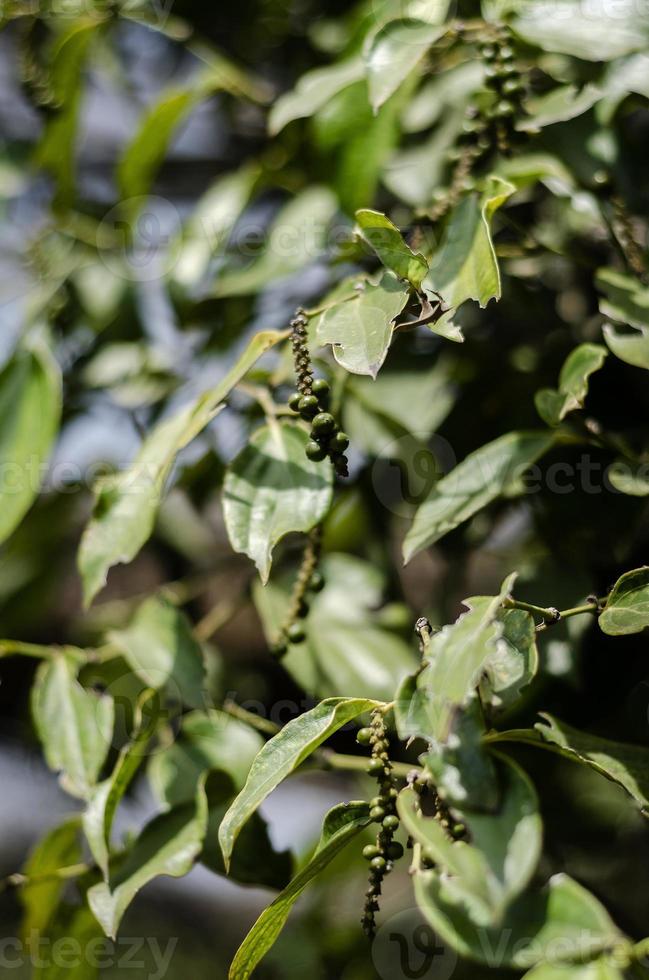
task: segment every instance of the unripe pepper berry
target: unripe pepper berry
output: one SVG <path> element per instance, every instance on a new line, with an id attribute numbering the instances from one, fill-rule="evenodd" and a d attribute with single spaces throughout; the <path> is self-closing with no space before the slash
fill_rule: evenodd
<path id="1" fill-rule="evenodd" d="M 372 734 L 372 730 L 368 727 L 360 728 L 357 733 L 356 738 L 357 742 L 362 745 L 368 745 L 370 742 Z"/>
<path id="2" fill-rule="evenodd" d="M 300 397 L 299 406 L 299 413 L 304 420 L 309 420 L 318 414 L 319 408 L 318 399 L 313 395 L 305 395 Z"/>
<path id="3" fill-rule="evenodd" d="M 316 414 L 312 421 L 312 433 L 318 436 L 323 436 L 334 432 L 336 425 L 334 417 L 329 412 L 321 412 Z"/>
<path id="4" fill-rule="evenodd" d="M 297 623 L 292 623 L 287 629 L 286 633 L 288 641 L 295 644 L 302 643 L 305 639 L 305 633 L 301 626 Z"/>
<path id="5" fill-rule="evenodd" d="M 363 849 L 362 854 L 365 859 L 370 861 L 379 855 L 379 850 L 377 846 L 372 844 L 368 844 Z"/>
<path id="6" fill-rule="evenodd" d="M 296 413 L 299 413 L 300 409 L 300 404 L 302 397 L 299 392 L 294 392 L 288 400 L 288 405 L 291 410 Z"/>
<path id="7" fill-rule="evenodd" d="M 305 452 L 309 460 L 315 462 L 319 462 L 325 459 L 327 455 L 327 449 L 311 438 L 306 444 L 305 448 Z"/>

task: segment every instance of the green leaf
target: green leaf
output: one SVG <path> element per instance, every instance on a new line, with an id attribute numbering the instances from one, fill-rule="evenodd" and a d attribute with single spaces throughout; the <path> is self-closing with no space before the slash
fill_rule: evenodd
<path id="1" fill-rule="evenodd" d="M 555 436 L 544 432 L 511 432 L 487 444 L 468 456 L 436 484 L 416 512 L 412 525 L 404 541 L 404 559 L 407 563 L 417 553 L 435 542 L 507 491 L 523 472 L 552 447 Z"/>
<path id="2" fill-rule="evenodd" d="M 328 187 L 314 185 L 301 192 L 279 211 L 267 231 L 265 248 L 260 257 L 242 267 L 228 266 L 217 277 L 213 293 L 218 298 L 247 295 L 259 292 L 270 283 L 294 274 L 323 255 L 328 241 L 328 227 L 337 210 L 336 197 Z"/>
<path id="3" fill-rule="evenodd" d="M 428 265 L 423 255 L 413 252 L 406 243 L 397 227 L 381 212 L 366 209 L 362 209 L 356 212 L 356 219 L 362 236 L 376 253 L 385 267 L 396 274 L 399 278 L 408 280 L 418 290 L 428 271 Z"/>
<path id="4" fill-rule="evenodd" d="M 357 296 L 326 311 L 319 321 L 317 331 L 317 340 L 321 345 L 332 344 L 335 360 L 348 371 L 355 374 L 368 375 L 375 378 L 384 361 L 392 339 L 393 323 L 406 306 L 409 296 L 409 288 L 390 273 L 385 273 L 377 284 L 366 283 Z"/>
<path id="5" fill-rule="evenodd" d="M 78 563 L 84 586 L 84 598 L 87 606 L 106 581 L 108 570 L 117 563 L 127 563 L 135 557 L 152 533 L 158 508 L 177 455 L 218 413 L 225 398 L 261 356 L 285 336 L 282 332 L 266 331 L 254 337 L 238 361 L 217 386 L 206 392 L 175 415 L 158 423 L 147 437 L 134 461 L 126 471 L 99 480 L 95 488 L 96 499 L 92 517 L 82 536 L 78 557 Z"/>
<path id="6" fill-rule="evenodd" d="M 332 469 L 329 461 L 313 462 L 307 458 L 305 451 L 308 435 L 301 427 L 288 423 L 275 423 L 256 430 L 245 448 L 228 467 L 223 488 L 223 512 L 229 538 L 234 551 L 248 555 L 255 563 L 264 583 L 268 580 L 274 546 L 288 533 L 309 530 L 322 520 L 330 507 L 332 494 Z"/>
<path id="7" fill-rule="evenodd" d="M 599 307 L 602 314 L 615 320 L 641 329 L 649 326 L 649 289 L 632 276 L 622 274 L 615 269 L 601 268 L 596 272 L 596 284 L 606 294 L 605 298 L 600 299 Z"/>
<path id="8" fill-rule="evenodd" d="M 603 328 L 604 338 L 608 347 L 617 358 L 633 366 L 649 370 L 649 327 L 635 330 L 631 333 L 621 333 L 610 324 L 604 324 Z"/>
<path id="9" fill-rule="evenodd" d="M 206 771 L 217 770 L 227 773 L 237 792 L 243 787 L 254 759 L 263 745 L 262 737 L 249 726 L 221 711 L 210 709 L 206 711 L 194 711 L 183 716 L 180 731 L 172 745 L 152 756 L 148 769 L 148 776 L 156 796 L 165 806 L 173 806 L 193 799 L 199 779 Z"/>
<path id="10" fill-rule="evenodd" d="M 496 651 L 497 644 L 503 633 L 503 625 L 499 617 L 503 601 L 510 593 L 515 577 L 513 573 L 505 579 L 498 595 L 491 597 L 475 597 L 464 601 L 468 609 L 454 624 L 447 626 L 432 636 L 426 652 L 427 665 L 419 675 L 417 683 L 419 690 L 425 692 L 428 722 L 427 737 L 433 742 L 443 742 L 447 740 L 452 719 L 457 708 L 467 703 L 479 681 L 485 666 Z"/>
<path id="11" fill-rule="evenodd" d="M 196 802 L 180 806 L 153 819 L 144 829 L 127 852 L 110 868 L 109 883 L 101 882 L 91 887 L 88 892 L 88 903 L 93 913 L 106 935 L 115 939 L 123 915 L 138 892 L 153 879 L 161 875 L 181 877 L 190 871 L 202 848 L 207 825 L 207 799 L 202 781 L 196 795 Z"/>
<path id="12" fill-rule="evenodd" d="M 642 497 L 649 495 L 649 466 L 647 462 L 629 463 L 626 459 L 620 458 L 612 463 L 607 469 L 606 474 L 609 484 L 618 491 L 627 495 Z"/>
<path id="13" fill-rule="evenodd" d="M 32 956 L 33 964 L 32 980 L 95 980 L 101 960 L 101 954 L 97 955 L 98 948 L 97 943 L 103 944 L 102 931 L 90 910 L 84 905 L 67 903 L 61 905 L 55 920 L 51 924 L 46 937 L 39 937 L 44 947 L 44 956 L 39 955 L 39 946 L 35 945 Z M 47 955 L 48 950 L 52 950 L 52 955 Z"/>
<path id="14" fill-rule="evenodd" d="M 268 124 L 270 136 L 277 135 L 287 124 L 296 119 L 311 116 L 330 101 L 336 94 L 364 77 L 365 68 L 361 57 L 355 57 L 346 61 L 308 72 L 299 79 L 295 89 L 281 96 L 275 103 L 270 111 Z"/>
<path id="15" fill-rule="evenodd" d="M 92 43 L 95 39 L 101 26 L 107 22 L 104 18 L 88 17 L 75 22 L 58 36 L 50 56 L 50 84 L 56 107 L 50 117 L 43 136 L 36 149 L 35 163 L 52 174 L 56 182 L 56 203 L 69 206 L 74 196 L 76 167 L 77 127 L 83 92 L 83 75 Z"/>
<path id="16" fill-rule="evenodd" d="M 623 946 L 624 940 L 603 907 L 592 894 L 566 875 L 554 875 L 543 890 L 527 892 L 511 905 L 500 924 L 492 929 L 476 925 L 440 874 L 435 871 L 419 872 L 415 875 L 414 886 L 418 905 L 438 935 L 462 956 L 484 963 L 493 969 L 510 967 L 518 969 L 528 969 L 540 961 L 575 961 Z"/>
<path id="17" fill-rule="evenodd" d="M 500 799 L 497 774 L 493 758 L 484 741 L 485 731 L 484 713 L 475 692 L 468 696 L 464 705 L 455 711 L 444 743 L 433 742 L 432 747 L 423 760 L 426 770 L 431 776 L 441 798 L 450 806 L 465 807 L 482 812 L 496 812 Z M 418 690 L 420 701 L 427 695 L 427 691 Z"/>
<path id="18" fill-rule="evenodd" d="M 320 840 L 313 856 L 297 876 L 259 917 L 246 937 L 236 954 L 229 973 L 229 980 L 246 980 L 275 942 L 286 922 L 292 907 L 305 888 L 337 855 L 370 822 L 368 804 L 364 802 L 352 802 L 338 805 L 328 812 L 325 818 Z"/>
<path id="19" fill-rule="evenodd" d="M 254 761 L 244 788 L 234 801 L 224 818 L 219 830 L 219 839 L 227 868 L 229 868 L 233 847 L 241 828 L 269 794 L 331 735 L 357 716 L 373 709 L 380 702 L 359 698 L 341 698 L 326 699 L 314 708 L 292 720 L 275 736 L 264 745 Z"/>
<path id="20" fill-rule="evenodd" d="M 496 644 L 496 649 L 484 665 L 484 673 L 480 686 L 480 700 L 484 706 L 489 706 L 493 712 L 501 712 L 515 705 L 520 699 L 522 690 L 527 687 L 538 672 L 539 661 L 534 620 L 530 613 L 516 609 L 500 609 L 499 618 L 503 625 L 503 632 Z"/>
<path id="21" fill-rule="evenodd" d="M 640 7 L 632 0 L 620 0 L 616 2 L 614 11 L 605 4 L 596 4 L 589 7 L 586 13 L 580 0 L 554 0 L 550 12 L 545 0 L 526 0 L 516 5 L 521 14 L 512 21 L 512 28 L 526 41 L 547 51 L 566 54 L 572 57 L 595 61 L 606 61 L 647 47 L 649 40 L 649 15 L 644 7 Z"/>
<path id="22" fill-rule="evenodd" d="M 529 115 L 517 122 L 516 129 L 520 131 L 533 131 L 558 122 L 568 121 L 584 113 L 604 97 L 606 93 L 596 85 L 587 84 L 580 90 L 574 85 L 561 86 L 535 99 L 526 100 L 525 107 Z"/>
<path id="23" fill-rule="evenodd" d="M 87 806 L 83 816 L 83 829 L 92 855 L 104 876 L 107 881 L 111 830 L 114 817 L 120 802 L 133 779 L 146 753 L 149 742 L 156 728 L 159 716 L 159 704 L 153 692 L 147 690 L 138 701 L 133 737 L 122 747 L 110 777 L 94 787 L 89 796 Z"/>
<path id="24" fill-rule="evenodd" d="M 54 771 L 61 773 L 61 784 L 66 791 L 75 796 L 87 798 L 96 781 L 109 749 L 113 729 L 114 715 L 114 701 L 107 695 L 99 696 L 83 688 L 76 677 L 79 662 L 64 649 L 39 666 L 31 693 L 31 708 L 35 726 L 43 746 L 47 764 Z"/>
<path id="25" fill-rule="evenodd" d="M 546 713 L 541 713 L 543 721 L 536 724 L 533 729 L 515 730 L 490 735 L 490 741 L 504 741 L 521 742 L 550 750 L 581 764 L 585 765 L 624 788 L 643 810 L 649 810 L 649 751 L 646 747 L 617 742 L 577 730 Z"/>
<path id="26" fill-rule="evenodd" d="M 108 641 L 117 648 L 135 674 L 143 680 L 146 685 L 156 690 L 165 689 L 171 698 L 194 707 L 202 705 L 204 701 L 205 667 L 201 647 L 194 637 L 191 624 L 186 615 L 167 599 L 161 596 L 153 595 L 144 601 L 137 609 L 129 625 L 125 629 L 111 631 L 108 635 Z"/>
<path id="27" fill-rule="evenodd" d="M 25 937 L 45 931 L 55 914 L 66 886 L 64 878 L 48 875 L 65 867 L 71 867 L 79 863 L 82 857 L 80 838 L 80 818 L 76 816 L 66 820 L 49 831 L 36 845 L 30 853 L 22 871 L 27 880 L 19 893 L 24 912 L 21 930 Z M 30 884 L 29 879 L 37 879 L 42 877 L 44 879 Z"/>
<path id="28" fill-rule="evenodd" d="M 6 540 L 19 524 L 37 496 L 46 460 L 58 429 L 61 407 L 61 380 L 58 366 L 45 346 L 38 344 L 32 349 L 19 351 L 0 373 L 0 468 L 5 477 L 0 495 L 0 542 Z"/>
<path id="29" fill-rule="evenodd" d="M 379 610 L 386 584 L 385 578 L 375 566 L 349 555 L 329 553 L 322 558 L 321 569 L 326 582 L 324 590 L 310 598 L 310 614 L 304 622 L 306 641 L 290 648 L 281 663 L 301 687 L 316 697 L 340 696 L 367 697 L 390 701 L 401 679 L 413 669 L 415 662 L 411 644 L 381 625 Z M 258 581 L 253 587 L 253 595 L 269 644 L 273 643 L 287 618 L 294 575 L 280 585 L 272 583 L 263 588 Z"/>
<path id="30" fill-rule="evenodd" d="M 525 975 L 524 980 L 624 980 L 624 973 L 612 962 L 604 958 L 600 958 L 590 963 L 584 964 L 541 964 Z"/>
<path id="31" fill-rule="evenodd" d="M 491 223 L 494 214 L 515 191 L 514 185 L 496 176 L 490 176 L 485 182 L 484 189 L 481 194 L 473 193 L 466 195 L 452 212 L 440 246 L 431 261 L 430 271 L 423 284 L 424 288 L 441 294 L 447 305 L 456 308 L 469 299 L 475 299 L 482 308 L 493 298 L 499 299 L 501 294 L 500 273 L 491 236 Z"/>
<path id="32" fill-rule="evenodd" d="M 404 18 L 390 21 L 378 30 L 370 39 L 364 55 L 368 85 L 370 103 L 376 112 L 397 90 L 403 81 L 415 70 L 430 48 L 446 30 L 445 24 L 432 24 L 417 20 Z"/>
<path id="33" fill-rule="evenodd" d="M 568 413 L 583 406 L 588 390 L 588 380 L 591 375 L 602 367 L 607 355 L 606 349 L 602 345 L 586 343 L 580 345 L 572 351 L 561 368 L 558 390 L 543 389 L 535 394 L 535 404 L 540 417 L 551 426 L 558 426 Z"/>
<path id="34" fill-rule="evenodd" d="M 469 829 L 470 843 L 452 841 L 436 818 L 422 816 L 417 807 L 417 795 L 409 788 L 401 793 L 398 800 L 398 809 L 407 832 L 424 847 L 431 851 L 436 864 L 448 873 L 447 890 L 459 903 L 464 905 L 475 923 L 484 926 L 498 925 L 512 901 L 527 887 L 535 871 L 541 854 L 542 838 L 542 824 L 535 790 L 525 773 L 512 761 L 503 757 L 499 760 L 499 774 L 502 778 L 502 798 L 498 810 L 493 813 L 479 813 L 469 809 L 457 808 L 459 818 Z"/>
<path id="35" fill-rule="evenodd" d="M 599 618 L 599 625 L 604 633 L 614 636 L 640 632 L 649 625 L 649 566 L 645 566 L 629 571 L 620 577 L 607 597 L 604 609 Z"/>

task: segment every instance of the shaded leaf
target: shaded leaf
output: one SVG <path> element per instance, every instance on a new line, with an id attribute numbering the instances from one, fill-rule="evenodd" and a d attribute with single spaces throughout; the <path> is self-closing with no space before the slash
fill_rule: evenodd
<path id="1" fill-rule="evenodd" d="M 515 191 L 514 185 L 496 176 L 491 176 L 486 180 L 482 194 L 472 193 L 464 197 L 452 212 L 439 248 L 432 258 L 429 273 L 423 283 L 424 289 L 429 289 L 440 294 L 448 306 L 456 308 L 469 299 L 475 299 L 482 308 L 493 298 L 499 299 L 501 294 L 500 273 L 491 236 L 491 223 L 493 215 Z"/>
<path id="2" fill-rule="evenodd" d="M 484 665 L 484 675 L 480 685 L 480 698 L 483 705 L 487 705 L 495 712 L 506 710 L 520 700 L 522 690 L 527 687 L 538 671 L 539 661 L 534 620 L 530 613 L 517 609 L 500 609 L 498 616 L 503 625 L 503 631 L 496 643 L 496 649 Z"/>
<path id="3" fill-rule="evenodd" d="M 31 708 L 35 726 L 43 746 L 47 764 L 53 771 L 61 773 L 61 784 L 72 795 L 84 798 L 88 796 L 97 779 L 109 749 L 113 729 L 114 709 L 113 699 L 106 694 L 100 696 L 82 687 L 76 677 L 79 662 L 64 649 L 39 666 L 31 693 Z"/>
<path id="4" fill-rule="evenodd" d="M 523 472 L 552 447 L 555 436 L 544 432 L 511 432 L 487 444 L 468 456 L 436 484 L 418 509 L 403 546 L 404 559 L 407 563 L 413 556 L 436 541 L 507 491 Z"/>
<path id="5" fill-rule="evenodd" d="M 406 243 L 397 227 L 381 212 L 366 209 L 362 209 L 356 212 L 356 218 L 360 233 L 376 253 L 384 266 L 402 279 L 406 279 L 418 290 L 428 270 L 428 265 L 423 255 L 413 252 Z"/>
<path id="6" fill-rule="evenodd" d="M 540 859 L 542 840 L 542 825 L 536 792 L 526 775 L 515 763 L 503 757 L 499 760 L 498 773 L 502 778 L 501 802 L 495 813 L 482 813 L 458 807 L 459 819 L 469 828 L 470 842 L 453 842 L 436 818 L 423 816 L 418 811 L 416 794 L 409 788 L 401 793 L 398 800 L 398 810 L 408 833 L 432 853 L 435 862 L 450 875 L 446 885 L 449 894 L 465 907 L 476 924 L 485 926 L 496 925 L 501 921 L 508 906 L 528 885 Z"/>
<path id="7" fill-rule="evenodd" d="M 180 877 L 188 873 L 202 849 L 207 823 L 207 801 L 203 783 L 198 786 L 195 803 L 185 804 L 154 818 L 144 829 L 127 852 L 110 867 L 109 882 L 101 882 L 91 887 L 88 892 L 88 904 L 107 936 L 115 938 L 123 915 L 135 896 L 148 882 L 161 875 Z"/>
<path id="8" fill-rule="evenodd" d="M 432 747 L 423 760 L 426 769 L 430 774 L 441 798 L 450 805 L 460 807 L 469 807 L 477 812 L 495 812 L 499 805 L 500 794 L 494 760 L 484 741 L 485 725 L 484 714 L 477 696 L 475 692 L 467 697 L 465 704 L 454 711 L 445 742 L 431 742 Z M 420 689 L 418 695 L 421 700 L 428 694 Z"/>
<path id="9" fill-rule="evenodd" d="M 603 98 L 606 93 L 596 85 L 587 84 L 580 90 L 574 85 L 564 85 L 535 99 L 526 100 L 525 107 L 526 111 L 529 115 L 517 122 L 516 129 L 523 131 L 534 130 L 559 122 L 568 121 L 585 112 Z"/>
<path id="10" fill-rule="evenodd" d="M 262 354 L 284 338 L 283 332 L 267 331 L 254 337 L 240 358 L 219 384 L 188 405 L 177 414 L 158 423 L 147 437 L 134 461 L 128 469 L 98 481 L 95 488 L 96 501 L 92 517 L 82 536 L 78 556 L 78 564 L 83 581 L 85 603 L 89 603 L 105 583 L 108 571 L 113 565 L 131 561 L 151 535 L 159 505 L 178 452 L 192 440 L 215 416 L 222 406 L 222 402 Z"/>
<path id="11" fill-rule="evenodd" d="M 409 287 L 389 273 L 385 273 L 377 284 L 366 283 L 356 297 L 331 308 L 325 312 L 319 322 L 317 330 L 317 340 L 321 345 L 332 344 L 335 360 L 348 371 L 355 374 L 368 375 L 375 378 L 385 359 L 392 337 L 394 321 L 406 306 L 409 296 Z"/>
<path id="12" fill-rule="evenodd" d="M 20 898 L 24 913 L 21 929 L 23 935 L 28 938 L 34 933 L 41 933 L 45 931 L 56 912 L 67 883 L 62 877 L 47 877 L 50 873 L 78 864 L 82 857 L 80 838 L 80 818 L 76 816 L 66 820 L 46 833 L 30 852 L 22 871 L 27 880 L 20 892 Z M 28 882 L 32 878 L 37 879 L 44 876 L 43 881 Z"/>
<path id="13" fill-rule="evenodd" d="M 599 618 L 599 625 L 603 632 L 609 635 L 622 635 L 639 632 L 649 625 L 649 566 L 645 566 L 629 571 L 620 577 L 607 597 L 604 608 Z"/>
<path id="14" fill-rule="evenodd" d="M 194 637 L 191 624 L 186 615 L 174 604 L 162 596 L 154 595 L 144 601 L 137 609 L 129 625 L 125 629 L 111 631 L 108 635 L 109 642 L 117 648 L 136 675 L 154 690 L 165 689 L 172 698 L 195 707 L 201 705 L 204 699 L 205 667 L 201 647 Z"/>
<path id="15" fill-rule="evenodd" d="M 624 941 L 605 909 L 592 894 L 566 875 L 555 875 L 543 890 L 527 892 L 510 906 L 501 924 L 493 928 L 485 928 L 474 923 L 466 911 L 448 889 L 445 880 L 435 871 L 420 872 L 415 875 L 415 893 L 419 907 L 439 936 L 461 955 L 485 964 L 493 969 L 509 967 L 528 969 L 540 961 L 553 960 L 570 962 L 620 947 Z"/>
<path id="16" fill-rule="evenodd" d="M 585 964 L 541 964 L 525 975 L 524 980 L 624 980 L 624 973 L 612 962 L 604 958 Z"/>
<path id="17" fill-rule="evenodd" d="M 641 329 L 645 327 L 649 328 L 649 289 L 632 276 L 621 273 L 616 270 L 608 268 L 600 268 L 596 274 L 596 283 L 606 294 L 605 298 L 600 299 L 599 307 L 602 314 L 620 322 Z"/>
<path id="18" fill-rule="evenodd" d="M 607 468 L 606 475 L 609 483 L 618 491 L 628 495 L 642 497 L 649 495 L 649 463 L 643 462 L 630 464 L 626 459 L 618 459 Z"/>
<path id="19" fill-rule="evenodd" d="M 535 404 L 540 417 L 551 426 L 557 426 L 568 413 L 583 406 L 588 390 L 588 379 L 595 372 L 601 368 L 607 356 L 607 350 L 601 345 L 586 343 L 580 345 L 571 352 L 561 368 L 558 390 L 543 389 L 535 394 Z"/>
<path id="20" fill-rule="evenodd" d="M 41 482 L 46 460 L 58 429 L 61 407 L 61 380 L 58 366 L 45 346 L 38 343 L 31 349 L 19 351 L 0 372 L 0 469 L 6 475 L 0 495 L 0 542 L 5 540 L 17 527 L 37 496 Z"/>
<path id="21" fill-rule="evenodd" d="M 84 905 L 80 906 L 69 903 L 61 905 L 55 920 L 51 924 L 47 936 L 41 939 L 46 950 L 52 949 L 52 955 L 40 957 L 37 945 L 33 951 L 33 964 L 32 980 L 93 980 L 97 977 L 101 956 L 96 955 L 98 949 L 97 942 L 102 940 L 102 930 L 90 910 Z"/>
<path id="22" fill-rule="evenodd" d="M 429 49 L 446 30 L 445 25 L 428 23 L 414 19 L 404 18 L 390 21 L 379 29 L 371 38 L 364 55 L 370 102 L 374 110 L 378 110 L 397 90 L 403 81 L 414 71 Z"/>
<path id="23" fill-rule="evenodd" d="M 514 730 L 490 735 L 490 741 L 507 741 L 520 742 L 548 749 L 576 762 L 583 764 L 621 786 L 633 797 L 643 810 L 649 809 L 649 751 L 646 747 L 617 742 L 577 730 L 546 713 L 541 713 L 543 721 L 536 724 L 533 729 Z"/>
<path id="24" fill-rule="evenodd" d="M 275 942 L 287 920 L 292 907 L 304 889 L 362 829 L 369 824 L 369 808 L 366 802 L 352 802 L 338 805 L 328 812 L 325 818 L 319 843 L 313 856 L 301 871 L 268 908 L 264 910 L 244 940 L 236 954 L 229 973 L 229 980 L 246 980 Z"/>
<path id="25" fill-rule="evenodd" d="M 229 865 L 234 844 L 242 827 L 267 796 L 319 746 L 333 733 L 358 716 L 376 707 L 378 702 L 367 699 L 341 698 L 326 699 L 314 708 L 292 720 L 275 736 L 264 745 L 252 765 L 246 784 L 227 812 L 219 829 L 219 838 L 227 869 Z"/>
<path id="26" fill-rule="evenodd" d="M 288 533 L 311 530 L 325 515 L 331 504 L 333 472 L 329 461 L 313 462 L 306 457 L 305 448 L 309 435 L 300 427 L 287 423 L 279 423 L 260 428 L 253 433 L 248 444 L 228 467 L 223 488 L 223 508 L 225 523 L 233 550 L 247 555 L 255 562 L 263 582 L 268 580 L 274 546 Z"/>

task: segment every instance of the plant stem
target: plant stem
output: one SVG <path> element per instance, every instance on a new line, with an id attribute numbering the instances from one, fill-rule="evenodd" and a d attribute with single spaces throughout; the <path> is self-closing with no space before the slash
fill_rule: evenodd
<path id="1" fill-rule="evenodd" d="M 320 762 L 323 768 L 341 771 L 349 771 L 363 773 L 367 772 L 368 761 L 365 757 L 342 754 L 327 748 L 318 749 L 314 755 L 315 759 Z M 421 772 L 419 767 L 404 763 L 391 761 L 392 772 L 396 777 L 405 779 L 412 771 Z"/>
<path id="2" fill-rule="evenodd" d="M 589 600 L 583 604 L 563 610 L 559 610 L 554 607 L 542 607 L 509 597 L 502 602 L 504 607 L 510 609 L 519 609 L 541 617 L 542 622 L 536 626 L 536 631 L 542 631 L 563 620 L 571 617 L 588 613 L 597 615 L 600 607 L 600 600 L 595 598 Z"/>
<path id="3" fill-rule="evenodd" d="M 280 727 L 273 722 L 245 709 L 229 698 L 222 705 L 222 710 L 226 713 L 246 723 L 260 732 L 267 735 L 274 736 L 280 731 Z"/>

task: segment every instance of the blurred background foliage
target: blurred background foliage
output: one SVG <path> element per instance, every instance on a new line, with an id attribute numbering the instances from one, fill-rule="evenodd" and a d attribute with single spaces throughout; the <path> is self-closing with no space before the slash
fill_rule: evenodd
<path id="1" fill-rule="evenodd" d="M 503 277 L 503 301 L 459 314 L 466 342 L 453 345 L 424 329 L 399 334 L 377 383 L 351 376 L 340 390 L 344 426 L 351 438 L 351 480 L 338 486 L 323 536 L 328 587 L 315 610 L 307 660 L 283 668 L 271 660 L 258 609 L 266 616 L 294 572 L 301 542 L 288 538 L 278 550 L 271 584 L 263 591 L 248 560 L 230 550 L 219 500 L 223 472 L 264 414 L 249 383 L 236 392 L 228 407 L 181 453 L 151 539 L 132 564 L 115 567 L 97 603 L 83 612 L 75 550 L 90 513 L 94 477 L 126 466 L 153 422 L 223 376 L 254 332 L 285 327 L 297 304 L 313 305 L 359 258 L 321 237 L 330 221 L 349 232 L 356 207 L 378 206 L 403 227 L 449 182 L 451 148 L 482 79 L 480 62 L 432 52 L 421 73 L 373 114 L 361 79 L 331 97 L 310 119 L 298 119 L 269 139 L 268 107 L 306 71 L 358 51 L 368 30 L 400 4 L 381 0 L 354 5 L 330 0 L 247 0 L 218 6 L 194 2 L 10 3 L 0 10 L 0 355 L 6 362 L 27 331 L 42 330 L 51 343 L 64 378 L 63 420 L 38 501 L 2 548 L 0 602 L 3 637 L 43 644 L 99 645 L 108 631 L 124 628 L 139 600 L 161 588 L 188 612 L 208 655 L 210 694 L 218 704 L 228 696 L 271 714 L 331 693 L 388 695 L 416 658 L 411 626 L 420 614 L 440 625 L 457 617 L 464 596 L 493 593 L 508 570 L 519 569 L 519 597 L 563 609 L 593 592 L 601 596 L 622 571 L 645 563 L 649 536 L 646 499 L 577 485 L 568 493 L 544 485 L 538 493 L 496 503 L 402 568 L 399 546 L 416 506 L 441 470 L 506 430 L 538 426 L 533 394 L 555 384 L 561 363 L 577 343 L 602 339 L 594 270 L 611 262 L 610 235 L 600 205 L 602 188 L 613 184 L 633 215 L 647 214 L 648 83 L 636 66 L 637 81 L 619 82 L 625 59 L 599 61 L 521 45 L 523 57 L 536 60 L 532 77 L 538 99 L 555 83 L 607 85 L 607 96 L 578 115 L 545 126 L 530 149 L 502 164 L 519 191 L 494 224 Z M 519 750 L 539 790 L 545 822 L 547 871 L 566 870 L 590 887 L 630 936 L 644 935 L 649 907 L 644 879 L 649 850 L 647 827 L 618 788 L 564 762 Z M 646 746 L 649 691 L 645 635 L 610 640 L 586 620 L 556 626 L 540 643 L 541 672 L 510 725 L 530 724 L 541 707 L 578 726 Z M 121 934 L 180 938 L 166 977 L 224 977 L 230 956 L 268 894 L 227 883 L 201 868 L 183 880 L 146 888 L 127 913 Z M 363 889 L 360 858 L 345 853 L 305 900 L 258 976 L 363 980 L 377 975 L 357 924 Z M 37 837 L 70 807 L 41 761 L 27 703 L 36 662 L 8 657 L 1 665 L 2 871 L 16 872 Z M 646 449 L 649 393 L 643 371 L 612 357 L 591 382 L 587 413 L 605 433 L 623 434 L 638 450 Z M 266 812 L 275 844 L 302 852 L 317 838 L 319 816 L 336 800 L 358 792 L 351 779 L 310 774 L 297 778 Z M 291 364 L 280 355 L 261 361 L 250 381 L 291 393 Z M 296 226 L 310 219 L 315 239 L 287 249 L 268 247 L 268 229 Z M 130 793 L 124 827 L 141 824 L 154 808 L 149 788 L 140 780 Z M 400 870 L 390 881 L 383 910 L 386 918 L 412 903 L 407 873 Z M 133 675 L 115 663 L 88 678 L 132 698 Z M 14 889 L 0 895 L 4 931 L 16 935 L 21 912 Z M 605 442 L 590 457 L 605 467 L 616 455 Z M 459 1 L 456 16 L 479 17 L 479 4 Z M 561 450 L 560 462 L 578 463 L 584 447 Z M 468 964 L 453 976 L 480 978 L 482 969 Z M 351 736 L 341 734 L 335 744 L 351 752 Z M 315 360 L 331 370 L 332 359 L 318 351 Z M 129 973 L 109 967 L 106 978 Z"/>

